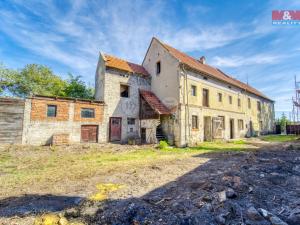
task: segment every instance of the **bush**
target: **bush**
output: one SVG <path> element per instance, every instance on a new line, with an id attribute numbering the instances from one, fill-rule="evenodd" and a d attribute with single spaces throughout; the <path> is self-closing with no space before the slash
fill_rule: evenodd
<path id="1" fill-rule="evenodd" d="M 157 146 L 161 149 L 165 149 L 169 146 L 167 142 L 168 141 L 162 140 L 159 142 L 159 146 Z"/>

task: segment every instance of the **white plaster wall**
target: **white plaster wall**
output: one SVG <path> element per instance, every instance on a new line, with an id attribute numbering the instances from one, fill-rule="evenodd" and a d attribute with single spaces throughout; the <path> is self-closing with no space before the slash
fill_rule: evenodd
<path id="1" fill-rule="evenodd" d="M 169 52 L 155 39 L 153 39 L 144 60 L 143 65 L 146 70 L 150 73 L 151 77 L 151 91 L 156 94 L 157 97 L 167 106 L 171 108 L 178 105 L 179 99 L 179 94 L 178 90 L 179 86 L 178 73 L 178 68 L 179 64 L 178 60 L 171 56 Z M 156 64 L 159 60 L 161 64 L 161 70 L 160 74 L 156 75 Z"/>

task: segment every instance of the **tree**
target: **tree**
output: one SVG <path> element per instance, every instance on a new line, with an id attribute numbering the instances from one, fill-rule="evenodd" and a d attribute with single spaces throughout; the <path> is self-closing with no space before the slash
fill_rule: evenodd
<path id="1" fill-rule="evenodd" d="M 89 99 L 93 99 L 94 89 L 90 88 L 82 81 L 80 76 L 74 76 L 71 74 L 69 74 L 69 79 L 65 80 L 54 74 L 50 68 L 46 66 L 41 65 L 33 64 L 26 65 L 23 69 L 19 70 L 7 69 L 4 65 L 0 64 L 0 95 L 8 93 L 10 95 L 21 97 L 27 97 L 33 95 L 59 96 L 64 97 L 68 97 Z"/>
<path id="2" fill-rule="evenodd" d="M 86 85 L 80 78 L 82 77 L 80 76 L 74 76 L 71 74 L 69 74 L 69 79 L 65 82 L 67 82 L 67 84 L 64 90 L 65 96 L 76 98 L 91 99 L 95 98 L 94 97 L 94 90 Z"/>
<path id="3" fill-rule="evenodd" d="M 46 66 L 34 64 L 29 64 L 19 71 L 17 70 L 8 69 L 3 66 L 0 67 L 0 93 L 6 91 L 15 96 L 22 97 L 26 97 L 32 95 L 40 95 L 65 96 L 64 90 L 66 87 L 66 82 L 59 77 L 53 74 L 52 70 Z"/>

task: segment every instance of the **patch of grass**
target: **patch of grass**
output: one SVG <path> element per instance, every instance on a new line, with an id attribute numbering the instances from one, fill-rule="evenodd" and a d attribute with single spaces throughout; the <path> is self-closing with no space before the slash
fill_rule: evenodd
<path id="1" fill-rule="evenodd" d="M 229 143 L 223 142 L 205 142 L 195 147 L 191 147 L 191 149 L 196 150 L 202 150 L 211 152 L 230 151 L 244 151 L 246 150 L 255 148 L 254 146 L 248 145 L 241 141 L 237 141 L 236 143 L 234 142 Z"/>
<path id="2" fill-rule="evenodd" d="M 273 142 L 285 142 L 294 141 L 300 138 L 300 136 L 296 135 L 268 135 L 264 136 L 261 136 L 260 139 L 264 141 Z"/>

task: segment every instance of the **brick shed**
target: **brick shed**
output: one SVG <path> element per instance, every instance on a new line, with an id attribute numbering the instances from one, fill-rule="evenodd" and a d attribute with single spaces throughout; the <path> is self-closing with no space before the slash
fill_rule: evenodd
<path id="1" fill-rule="evenodd" d="M 57 97 L 35 96 L 30 98 L 26 99 L 25 104 L 24 117 L 23 144 L 41 145 L 50 144 L 62 144 L 86 142 L 107 142 L 107 126 L 105 122 L 105 104 L 101 101 L 97 101 Z"/>

